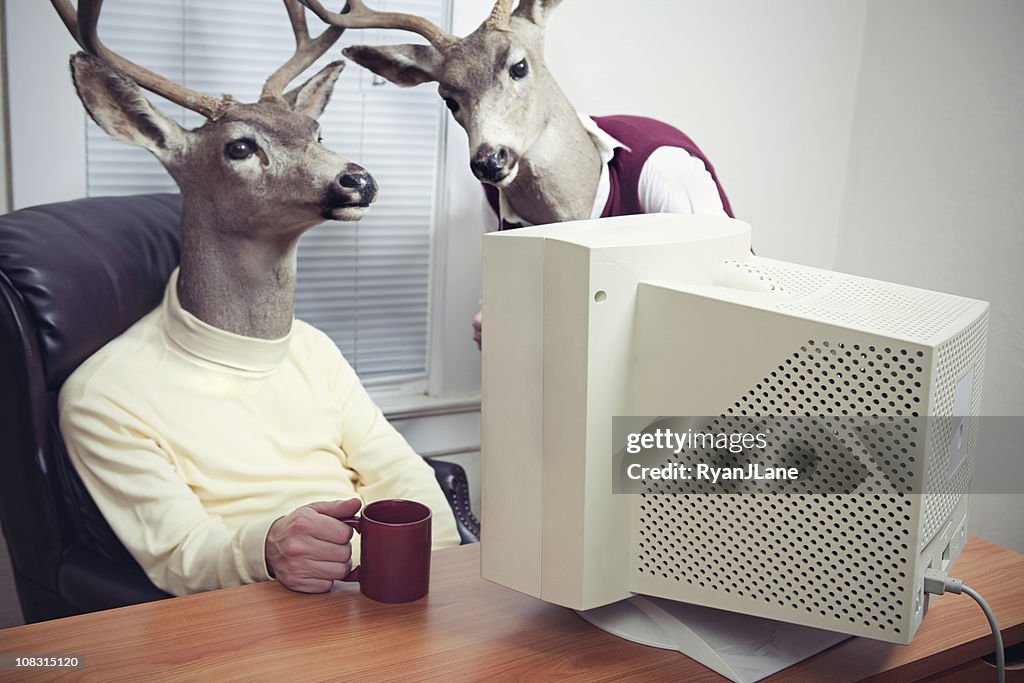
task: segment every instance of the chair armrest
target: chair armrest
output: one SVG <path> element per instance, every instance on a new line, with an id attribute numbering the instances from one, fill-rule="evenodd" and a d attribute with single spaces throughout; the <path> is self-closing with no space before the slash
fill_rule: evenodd
<path id="1" fill-rule="evenodd" d="M 465 472 L 461 466 L 455 463 L 433 459 L 427 459 L 427 463 L 433 468 L 437 480 L 454 514 L 458 530 L 463 544 L 479 542 L 480 538 L 480 524 L 471 509 L 468 481 Z"/>

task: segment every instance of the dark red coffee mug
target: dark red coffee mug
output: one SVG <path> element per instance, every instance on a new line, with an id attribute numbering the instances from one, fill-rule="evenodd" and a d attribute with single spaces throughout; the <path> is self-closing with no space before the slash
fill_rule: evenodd
<path id="1" fill-rule="evenodd" d="M 362 509 L 360 516 L 342 519 L 361 534 L 361 562 L 343 581 L 360 582 L 360 592 L 372 599 L 387 603 L 401 603 L 418 599 L 428 593 L 431 546 L 431 531 L 432 513 L 428 506 L 410 500 L 390 499 L 370 503 Z"/>

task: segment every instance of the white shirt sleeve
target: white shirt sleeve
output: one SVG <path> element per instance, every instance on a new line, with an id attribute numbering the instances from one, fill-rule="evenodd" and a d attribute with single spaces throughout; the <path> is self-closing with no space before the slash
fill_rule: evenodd
<path id="1" fill-rule="evenodd" d="M 679 147 L 663 146 L 653 152 L 643 167 L 639 181 L 638 194 L 641 207 L 645 213 L 672 213 L 726 215 L 716 184 L 702 161 Z"/>

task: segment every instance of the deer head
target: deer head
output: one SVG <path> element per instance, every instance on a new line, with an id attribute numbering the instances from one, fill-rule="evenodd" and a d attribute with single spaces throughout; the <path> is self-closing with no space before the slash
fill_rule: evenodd
<path id="1" fill-rule="evenodd" d="M 347 57 L 399 86 L 408 87 L 431 81 L 439 82 L 438 93 L 468 136 L 471 168 L 476 177 L 503 190 L 511 189 L 523 172 L 530 177 L 527 186 L 541 175 L 581 180 L 580 166 L 584 167 L 582 185 L 594 184 L 588 195 L 573 203 L 582 204 L 585 210 L 572 210 L 576 215 L 553 217 L 559 220 L 588 215 L 599 172 L 599 159 L 572 106 L 545 65 L 543 55 L 544 30 L 550 13 L 561 0 L 521 0 L 513 12 L 513 0 L 498 0 L 488 18 L 474 32 L 463 38 L 454 37 L 420 16 L 369 10 L 361 0 L 349 0 L 344 13 L 329 12 L 316 0 L 300 0 L 322 20 L 339 28 L 392 28 L 415 32 L 428 40 L 429 45 L 352 46 L 343 51 Z M 548 182 L 539 194 L 551 195 L 558 190 Z M 560 163 L 578 171 L 565 173 L 551 167 Z M 532 186 L 523 195 L 537 194 Z M 557 204 L 554 197 L 547 196 L 550 204 Z M 567 197 L 557 197 L 564 206 Z"/>
<path id="2" fill-rule="evenodd" d="M 295 54 L 268 78 L 257 103 L 241 103 L 228 96 L 218 99 L 186 88 L 121 57 L 104 46 L 96 35 L 102 0 L 80 1 L 76 10 L 68 0 L 50 0 L 82 51 L 71 58 L 72 77 L 80 98 L 93 120 L 111 136 L 151 151 L 172 175 L 182 192 L 182 258 L 179 289 L 182 305 L 202 320 L 232 332 L 271 339 L 288 332 L 294 302 L 295 248 L 299 235 L 325 219 L 358 220 L 378 194 L 376 183 L 367 171 L 321 144 L 316 118 L 323 112 L 344 63 L 334 62 L 291 91 L 283 89 L 330 48 L 345 30 L 330 26 L 316 38 L 309 36 L 303 8 L 294 0 L 284 0 L 296 40 Z M 205 116 L 205 124 L 188 131 L 154 107 L 140 92 L 140 86 Z"/>

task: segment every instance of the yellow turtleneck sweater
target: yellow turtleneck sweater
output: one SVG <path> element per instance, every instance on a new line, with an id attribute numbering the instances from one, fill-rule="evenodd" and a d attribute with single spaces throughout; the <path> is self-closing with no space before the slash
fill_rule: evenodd
<path id="1" fill-rule="evenodd" d="M 454 517 L 428 465 L 387 422 L 333 342 L 316 329 L 296 319 L 288 336 L 274 341 L 244 337 L 207 325 L 184 310 L 176 297 L 177 270 L 170 278 L 162 305 L 90 357 L 66 382 L 60 394 L 61 427 L 71 460 L 110 526 L 157 586 L 175 595 L 270 579 L 263 554 L 267 530 L 276 519 L 309 502 L 359 497 L 366 503 L 387 498 L 410 498 L 426 504 L 433 510 L 433 548 L 459 544 Z M 358 563 L 358 535 L 353 538 L 353 563 Z"/>

